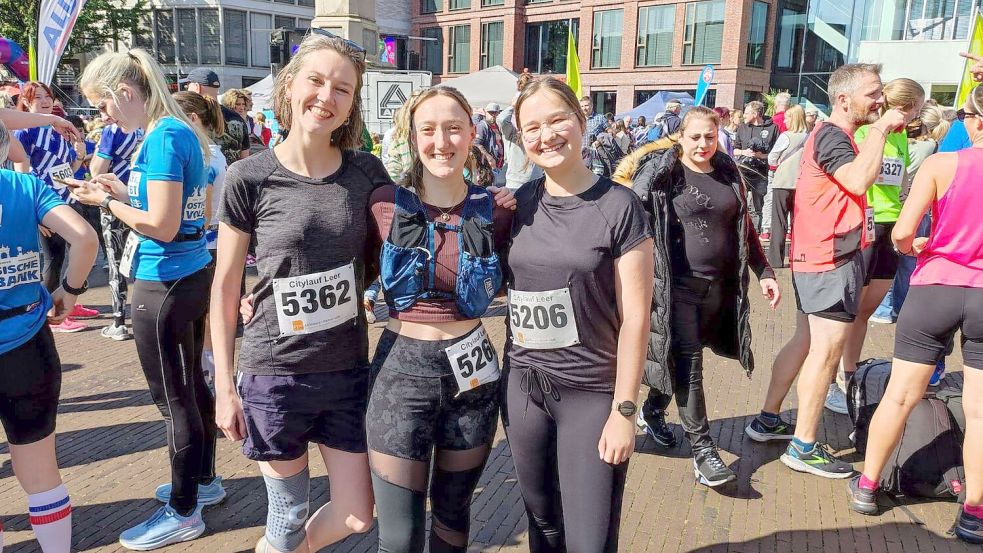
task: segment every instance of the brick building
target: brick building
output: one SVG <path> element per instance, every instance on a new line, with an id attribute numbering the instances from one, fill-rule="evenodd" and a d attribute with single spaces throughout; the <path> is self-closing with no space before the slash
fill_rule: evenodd
<path id="1" fill-rule="evenodd" d="M 413 34 L 438 40 L 413 42 L 411 56 L 421 68 L 434 72 L 435 82 L 500 64 L 519 73 L 524 67 L 537 74 L 565 74 L 568 29 L 572 29 L 578 46 L 582 84 L 586 93 L 591 95 L 599 112 L 625 112 L 659 91 L 694 91 L 703 65 L 713 64 L 717 77 L 707 97 L 707 105 L 740 106 L 768 90 L 771 73 L 777 0 L 581 0 L 411 0 Z"/>

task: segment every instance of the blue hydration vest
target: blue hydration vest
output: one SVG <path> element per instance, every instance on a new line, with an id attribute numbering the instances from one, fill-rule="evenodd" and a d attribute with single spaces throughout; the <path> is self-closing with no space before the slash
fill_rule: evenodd
<path id="1" fill-rule="evenodd" d="M 459 313 L 470 319 L 482 316 L 502 286 L 503 276 L 498 256 L 494 249 L 493 214 L 493 197 L 483 188 L 468 184 L 468 194 L 459 226 L 427 220 L 425 208 L 417 195 L 402 187 L 397 187 L 395 195 L 395 208 L 389 236 L 383 244 L 381 259 L 381 281 L 388 306 L 397 311 L 405 311 L 421 299 L 454 299 Z M 456 232 L 458 237 L 459 254 L 456 286 L 453 293 L 437 290 L 435 277 L 436 261 L 434 236 L 437 229 Z"/>

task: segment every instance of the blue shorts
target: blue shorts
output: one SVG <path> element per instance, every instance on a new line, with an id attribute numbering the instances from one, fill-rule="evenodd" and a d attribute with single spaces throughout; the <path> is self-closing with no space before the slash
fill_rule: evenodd
<path id="1" fill-rule="evenodd" d="M 307 452 L 310 442 L 347 452 L 362 453 L 367 451 L 365 427 L 365 416 L 368 399 L 370 374 L 366 367 L 333 372 L 278 376 L 240 374 L 238 389 L 242 403 L 247 432 L 242 451 L 247 458 L 257 461 L 285 461 L 297 459 Z"/>

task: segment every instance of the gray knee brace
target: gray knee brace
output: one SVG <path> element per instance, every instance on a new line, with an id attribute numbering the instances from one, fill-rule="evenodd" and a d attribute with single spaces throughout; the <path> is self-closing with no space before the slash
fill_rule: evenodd
<path id="1" fill-rule="evenodd" d="M 270 545 L 278 550 L 287 552 L 295 550 L 306 538 L 305 523 L 309 514 L 309 468 L 305 469 L 299 473 L 287 478 L 279 478 L 263 475 L 268 494 L 268 512 L 265 536 Z"/>

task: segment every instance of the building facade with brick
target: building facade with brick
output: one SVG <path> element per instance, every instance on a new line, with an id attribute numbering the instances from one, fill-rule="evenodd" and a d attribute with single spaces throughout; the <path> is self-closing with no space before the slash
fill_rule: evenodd
<path id="1" fill-rule="evenodd" d="M 693 92 L 704 65 L 714 65 L 716 76 L 705 104 L 738 107 L 768 91 L 771 73 L 777 0 L 627 0 L 411 0 L 413 35 L 431 39 L 411 43 L 410 59 L 418 68 L 433 71 L 435 82 L 500 64 L 518 73 L 526 69 L 535 74 L 565 75 L 569 31 L 573 32 L 577 45 L 583 91 L 593 98 L 597 112 L 626 112 L 660 91 Z"/>

